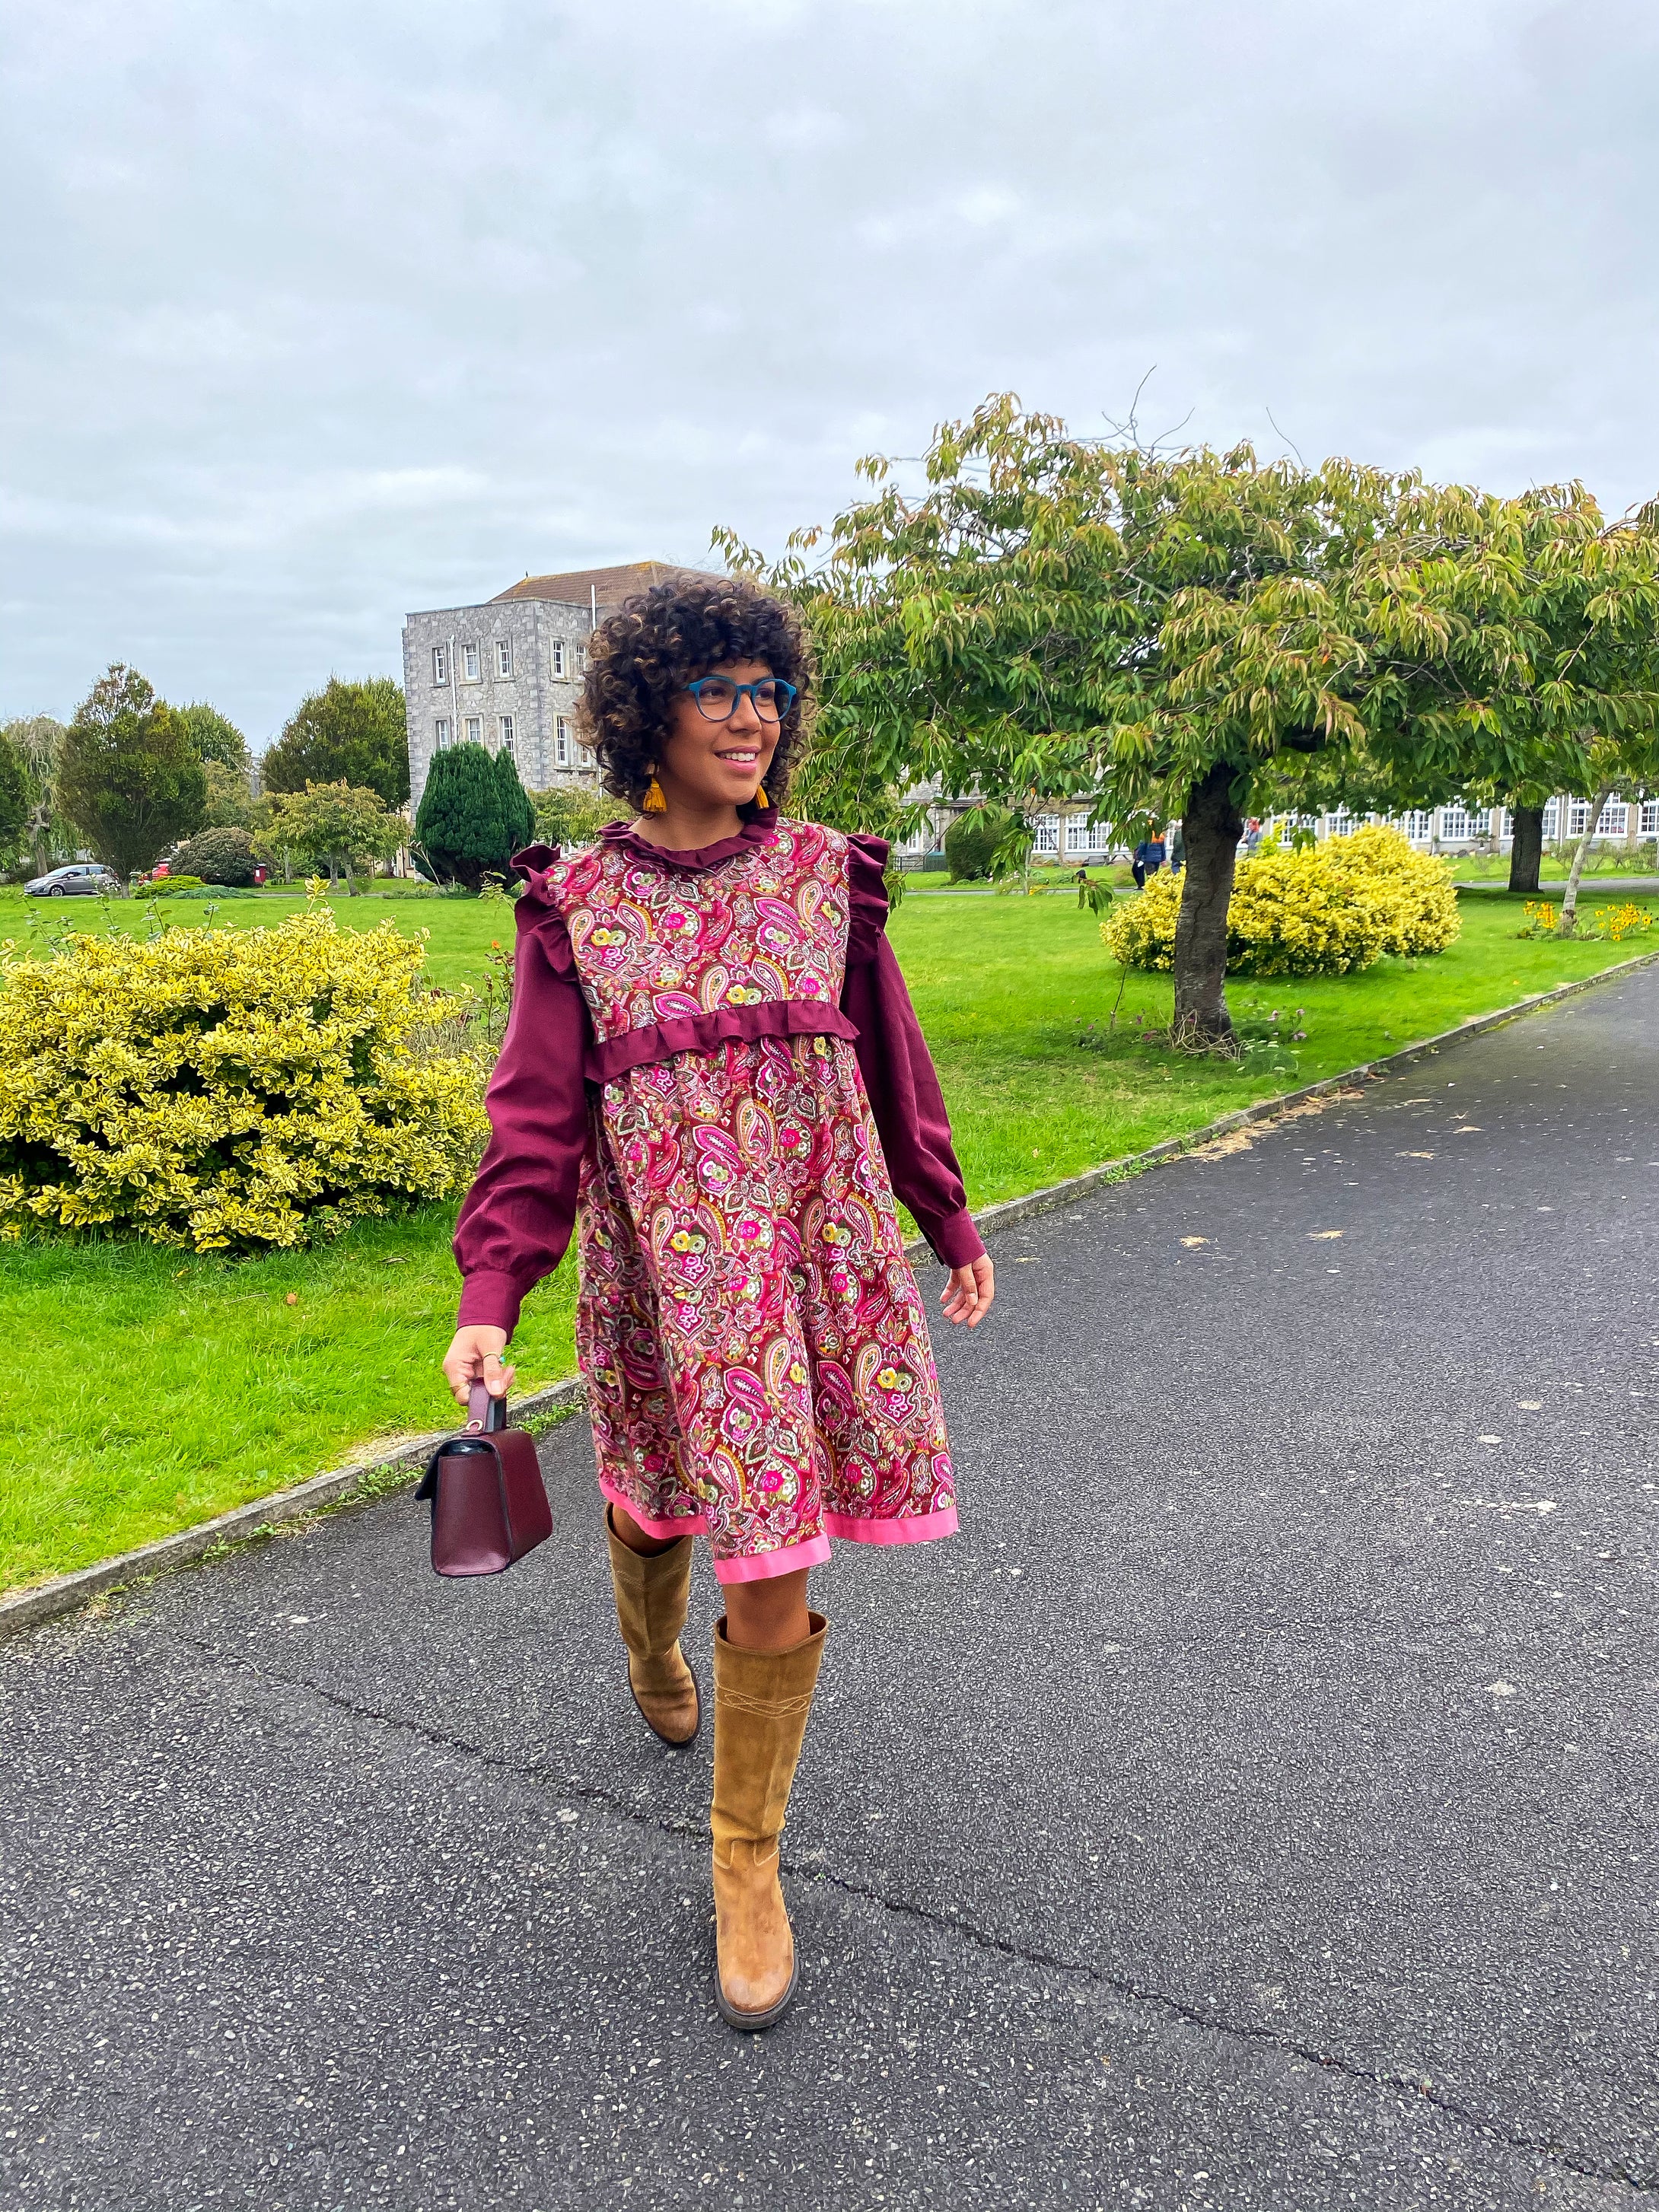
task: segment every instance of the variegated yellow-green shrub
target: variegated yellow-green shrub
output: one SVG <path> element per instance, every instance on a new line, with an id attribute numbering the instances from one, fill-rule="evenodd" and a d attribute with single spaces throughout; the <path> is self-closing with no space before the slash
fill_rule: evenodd
<path id="1" fill-rule="evenodd" d="M 1439 862 L 1416 851 L 1401 833 L 1377 824 L 1299 853 L 1271 848 L 1239 864 L 1228 912 L 1227 967 L 1230 973 L 1265 976 L 1340 975 L 1363 969 L 1383 954 L 1415 955 L 1442 951 L 1460 932 L 1455 892 Z M 1171 971 L 1182 879 L 1164 871 L 1152 878 L 1139 896 L 1109 916 L 1101 927 L 1102 939 L 1114 957 L 1135 968 Z"/>
<path id="2" fill-rule="evenodd" d="M 147 942 L 125 935 L 70 934 L 47 961 L 5 955 L 0 1000 L 0 1231 L 31 1221 L 76 1229 L 123 1227 L 163 1244 L 203 1250 L 297 1246 L 362 1216 L 455 1192 L 469 1176 L 488 1132 L 482 1103 L 486 1057 L 458 1040 L 454 1004 L 422 987 L 424 946 L 387 923 L 371 932 L 339 931 L 326 908 L 289 917 L 276 929 L 172 928 Z"/>

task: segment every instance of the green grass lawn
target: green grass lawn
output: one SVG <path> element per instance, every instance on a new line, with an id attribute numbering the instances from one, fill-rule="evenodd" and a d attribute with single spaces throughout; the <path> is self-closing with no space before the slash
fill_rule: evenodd
<path id="1" fill-rule="evenodd" d="M 0 1324 L 15 1349 L 0 1379 L 0 1423 L 22 1442 L 0 1474 L 0 1589 L 58 1573 L 169 1532 L 321 1470 L 368 1439 L 444 1425 L 449 1407 L 436 1366 L 451 1328 L 457 1284 L 447 1246 L 454 1208 L 445 1205 L 391 1223 L 362 1224 L 318 1251 L 239 1262 L 121 1243 L 75 1244 L 43 1238 L 0 1249 Z M 1447 954 L 1419 962 L 1387 961 L 1355 979 L 1231 986 L 1234 1012 L 1303 1009 L 1298 1064 L 1275 1075 L 1181 1060 L 1127 1042 L 1108 1052 L 1079 1049 L 1079 1036 L 1108 1019 L 1121 977 L 1100 945 L 1097 921 L 1060 897 L 906 901 L 890 925 L 949 1100 L 972 1204 L 1003 1200 L 1196 1127 L 1230 1109 L 1388 1053 L 1473 1015 L 1624 960 L 1644 946 L 1519 941 L 1520 902 L 1476 892 L 1463 898 L 1464 935 Z M 434 977 L 450 984 L 476 978 L 494 939 L 510 939 L 511 918 L 499 905 L 339 899 L 343 925 L 427 930 Z M 567 1267 L 531 1297 L 514 1351 L 525 1384 L 571 1371 L 574 1270 Z M 1170 981 L 1130 975 L 1123 987 L 1118 1028 L 1169 1018 Z M 301 902 L 275 898 L 225 902 L 222 920 L 242 927 Z M 0 937 L 22 937 L 15 896 L 0 894 Z M 72 918 L 96 926 L 89 901 Z"/>

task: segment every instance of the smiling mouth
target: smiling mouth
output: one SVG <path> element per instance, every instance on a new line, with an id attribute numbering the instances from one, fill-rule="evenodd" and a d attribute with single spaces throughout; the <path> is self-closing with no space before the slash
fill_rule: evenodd
<path id="1" fill-rule="evenodd" d="M 722 761 L 736 767 L 746 767 L 757 764 L 758 758 L 758 750 L 755 747 L 739 750 L 717 751 L 716 757 Z"/>

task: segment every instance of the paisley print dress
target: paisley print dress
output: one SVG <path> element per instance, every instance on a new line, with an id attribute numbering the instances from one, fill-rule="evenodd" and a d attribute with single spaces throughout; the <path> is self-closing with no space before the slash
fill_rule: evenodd
<path id="1" fill-rule="evenodd" d="M 903 1242 L 872 1091 L 882 1103 L 919 1218 L 951 1265 L 982 1249 L 968 1218 L 936 1085 L 884 935 L 881 843 L 772 816 L 699 854 L 666 854 L 623 830 L 562 857 L 539 850 L 521 857 L 520 952 L 513 1025 L 490 1100 L 495 1134 L 457 1232 L 468 1321 L 500 1317 L 510 1276 L 513 1307 L 560 1236 L 557 1220 L 513 1223 L 514 1189 L 538 1146 L 522 1110 L 527 1081 L 571 1092 L 569 1060 L 580 1052 L 580 1136 L 574 1190 L 580 1271 L 577 1349 L 588 1389 L 601 1490 L 654 1535 L 706 1531 L 722 1580 L 790 1571 L 827 1558 L 831 1537 L 897 1543 L 949 1534 L 957 1525 L 954 1479 L 923 1307 Z M 539 968 L 563 988 L 562 1019 L 543 1020 L 539 1054 L 531 1023 L 556 1011 Z M 565 1097 L 562 1154 L 570 1153 L 575 1099 Z"/>

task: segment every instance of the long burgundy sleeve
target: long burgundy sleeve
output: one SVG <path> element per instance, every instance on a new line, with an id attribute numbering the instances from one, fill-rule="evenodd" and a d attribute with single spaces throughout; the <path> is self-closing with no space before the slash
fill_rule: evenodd
<path id="1" fill-rule="evenodd" d="M 896 1194 L 911 1212 L 939 1260 L 950 1268 L 964 1266 L 984 1253 L 984 1244 L 969 1213 L 940 1086 L 897 960 L 885 935 L 886 899 L 881 878 L 888 849 L 881 840 L 855 837 L 850 876 L 854 909 L 842 1009 L 857 1027 L 856 1054 Z"/>
<path id="2" fill-rule="evenodd" d="M 492 1136 L 459 1218 L 453 1249 L 465 1280 L 457 1322 L 515 1328 L 522 1298 L 534 1284 L 556 1267 L 568 1246 L 574 1221 L 580 1168 L 589 1136 L 583 1063 L 592 1030 L 561 920 L 527 893 L 520 902 L 513 1004 L 507 1034 L 486 1097 Z"/>

